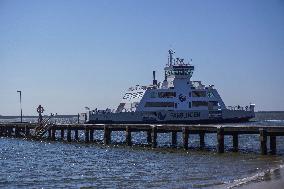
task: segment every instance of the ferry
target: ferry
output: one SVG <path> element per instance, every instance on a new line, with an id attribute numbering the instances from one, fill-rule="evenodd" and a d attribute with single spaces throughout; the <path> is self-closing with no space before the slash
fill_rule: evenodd
<path id="1" fill-rule="evenodd" d="M 164 79 L 161 83 L 156 80 L 155 71 L 153 71 L 153 82 L 149 85 L 137 85 L 129 88 L 124 94 L 119 105 L 116 109 L 112 110 L 108 108 L 103 110 L 95 109 L 91 110 L 86 106 L 86 113 L 82 113 L 81 116 L 85 123 L 116 123 L 127 124 L 125 123 L 138 124 L 144 123 L 151 124 L 201 124 L 218 123 L 245 122 L 255 117 L 254 108 L 256 104 L 250 104 L 246 107 L 236 106 L 226 106 L 214 85 L 204 86 L 201 81 L 193 81 L 191 80 L 194 70 L 194 66 L 189 62 L 185 63 L 185 60 L 181 58 L 175 58 L 175 53 L 171 48 L 168 52 L 168 61 L 164 69 Z"/>

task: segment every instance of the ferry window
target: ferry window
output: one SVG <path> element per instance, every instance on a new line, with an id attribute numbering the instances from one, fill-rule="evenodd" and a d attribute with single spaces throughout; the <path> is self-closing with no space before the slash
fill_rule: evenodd
<path id="1" fill-rule="evenodd" d="M 125 103 L 120 103 L 116 111 L 117 113 L 122 112 L 123 108 L 124 110 Z"/>
<path id="2" fill-rule="evenodd" d="M 218 101 L 209 101 L 209 104 L 213 106 L 218 106 Z"/>
<path id="3" fill-rule="evenodd" d="M 206 101 L 192 101 L 192 105 L 193 107 L 197 107 L 208 106 L 208 102 Z"/>
<path id="4" fill-rule="evenodd" d="M 191 106 L 191 102 L 189 102 L 189 108 L 193 107 Z"/>
<path id="5" fill-rule="evenodd" d="M 176 97 L 176 93 L 174 92 L 159 92 L 158 95 L 159 98 L 171 98 Z"/>
<path id="6" fill-rule="evenodd" d="M 206 97 L 206 91 L 192 91 L 192 97 Z"/>
<path id="7" fill-rule="evenodd" d="M 151 93 L 151 98 L 156 98 L 156 93 L 154 92 Z"/>
<path id="8" fill-rule="evenodd" d="M 212 92 L 208 92 L 207 95 L 207 97 L 211 98 L 215 96 L 214 95 Z"/>
<path id="9" fill-rule="evenodd" d="M 174 102 L 146 102 L 145 107 L 174 107 Z"/>
<path id="10" fill-rule="evenodd" d="M 124 99 L 126 99 L 131 98 L 132 94 L 130 93 L 126 93 L 123 98 Z"/>

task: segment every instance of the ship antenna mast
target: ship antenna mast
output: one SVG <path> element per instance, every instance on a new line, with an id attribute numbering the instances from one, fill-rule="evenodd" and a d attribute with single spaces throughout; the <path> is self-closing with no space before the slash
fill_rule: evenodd
<path id="1" fill-rule="evenodd" d="M 169 64 L 171 67 L 173 60 L 173 56 L 174 52 L 171 48 L 168 52 L 169 52 Z"/>

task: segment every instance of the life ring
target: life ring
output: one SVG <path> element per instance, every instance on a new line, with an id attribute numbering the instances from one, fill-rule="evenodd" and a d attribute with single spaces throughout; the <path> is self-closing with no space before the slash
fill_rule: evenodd
<path id="1" fill-rule="evenodd" d="M 42 112 L 43 114 L 44 109 L 40 104 L 37 109 L 37 112 L 41 114 Z"/>

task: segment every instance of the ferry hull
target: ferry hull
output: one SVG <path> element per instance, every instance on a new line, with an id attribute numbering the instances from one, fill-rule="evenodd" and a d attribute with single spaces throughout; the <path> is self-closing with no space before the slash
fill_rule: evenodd
<path id="1" fill-rule="evenodd" d="M 153 112 L 130 112 L 118 113 L 96 114 L 92 114 L 91 111 L 85 121 L 86 123 L 101 124 L 209 124 L 228 123 L 232 123 L 247 122 L 254 117 L 254 112 L 250 111 L 244 111 L 242 110 L 238 111 L 224 110 L 222 111 L 216 111 L 212 112 L 206 111 L 179 111 L 169 112 L 165 111 Z"/>

